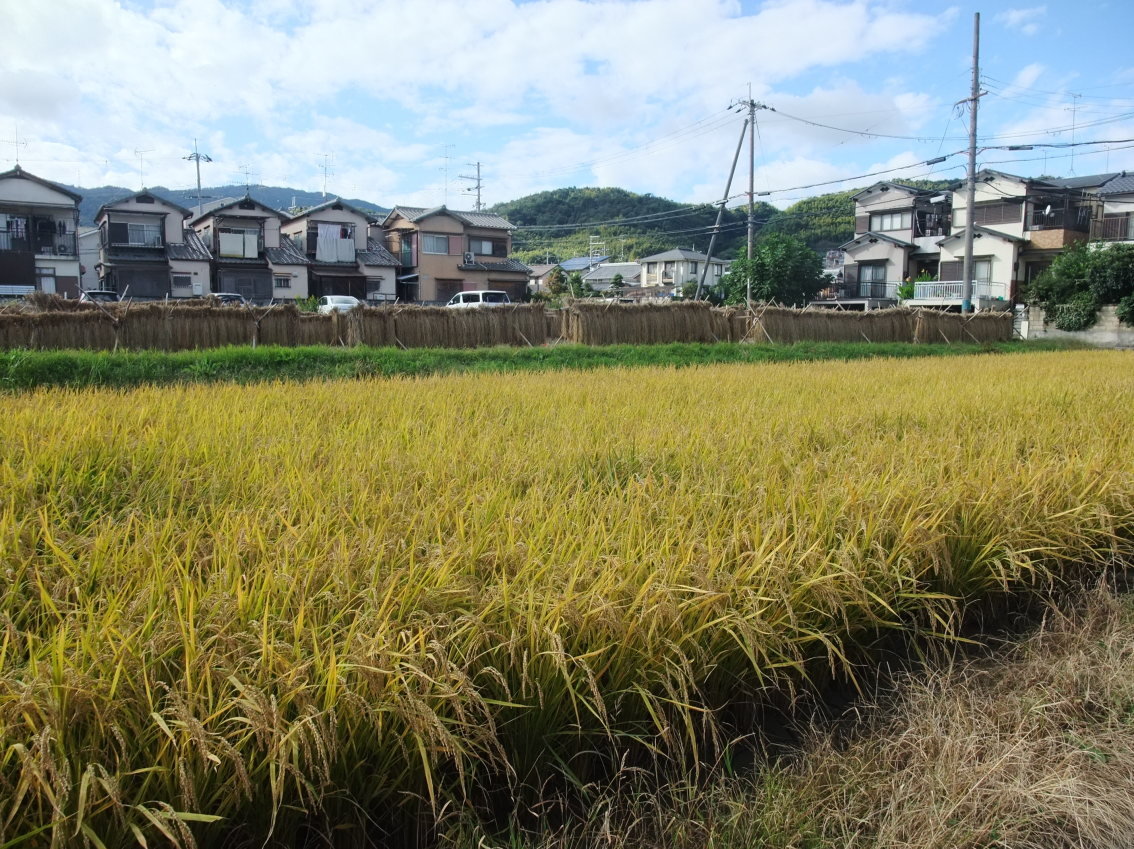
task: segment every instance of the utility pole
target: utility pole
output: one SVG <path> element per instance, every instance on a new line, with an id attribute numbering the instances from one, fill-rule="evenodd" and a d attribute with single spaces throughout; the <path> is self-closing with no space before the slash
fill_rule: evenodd
<path id="1" fill-rule="evenodd" d="M 747 257 L 750 262 L 754 254 L 755 222 L 755 194 L 754 187 L 756 119 L 755 114 L 758 109 L 769 109 L 765 104 L 754 101 L 751 96 L 751 84 L 749 84 L 749 96 L 747 100 L 736 102 L 729 107 L 744 107 L 748 110 L 749 156 L 748 213 L 747 218 Z M 751 279 L 749 278 L 746 296 L 746 303 L 751 301 Z"/>
<path id="2" fill-rule="evenodd" d="M 202 161 L 212 163 L 211 157 L 198 151 L 197 140 L 198 139 L 194 138 L 194 152 L 182 158 L 194 162 L 196 166 L 196 180 L 198 207 L 197 210 L 198 217 L 202 212 L 202 198 L 201 175 L 200 165 Z"/>
<path id="3" fill-rule="evenodd" d="M 970 114 L 968 162 L 966 186 L 966 216 L 964 250 L 961 313 L 972 313 L 973 282 L 973 263 L 977 129 L 977 118 L 980 93 L 979 54 L 980 12 L 974 14 L 972 75 L 971 95 L 967 102 L 970 106 Z"/>
<path id="4" fill-rule="evenodd" d="M 475 211 L 479 212 L 482 211 L 481 189 L 482 189 L 481 169 L 481 163 L 467 163 L 476 167 L 476 176 L 464 175 L 458 175 L 459 179 L 468 180 L 474 182 L 474 188 L 465 191 L 475 191 L 476 195 L 475 207 Z"/>
<path id="5" fill-rule="evenodd" d="M 707 258 L 702 269 L 695 295 L 695 299 L 700 299 L 719 232 L 724 210 L 727 204 L 736 167 L 743 144 L 746 132 L 748 131 L 749 122 L 746 118 L 735 152 L 725 190 L 720 203 L 716 220 L 709 245 Z"/>
<path id="6" fill-rule="evenodd" d="M 327 194 L 327 186 L 328 174 L 333 175 L 333 169 L 330 163 L 333 159 L 333 154 L 324 153 L 322 154 L 324 161 L 321 167 L 323 171 L 323 180 L 322 197 L 325 198 Z"/>

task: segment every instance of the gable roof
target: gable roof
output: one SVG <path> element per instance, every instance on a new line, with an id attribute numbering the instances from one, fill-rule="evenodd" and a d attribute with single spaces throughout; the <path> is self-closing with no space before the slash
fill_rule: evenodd
<path id="1" fill-rule="evenodd" d="M 903 248 L 912 248 L 916 245 L 876 231 L 869 231 L 841 245 L 839 249 L 850 252 L 867 244 L 879 241 L 884 241 Z"/>
<path id="2" fill-rule="evenodd" d="M 1005 233 L 978 225 L 973 225 L 974 236 L 980 236 L 987 235 L 996 237 L 1006 241 L 1020 243 L 1026 240 Z M 945 237 L 934 243 L 940 246 L 952 240 L 965 238 L 965 230 L 962 228 L 958 232 Z"/>
<path id="3" fill-rule="evenodd" d="M 224 210 L 240 204 L 250 203 L 283 221 L 287 221 L 287 216 L 280 212 L 254 199 L 249 194 L 241 198 L 224 198 L 202 206 L 202 213 L 195 215 L 189 223 L 195 223 L 210 215 L 214 215 Z"/>
<path id="4" fill-rule="evenodd" d="M 14 168 L 0 174 L 0 180 L 12 178 L 13 179 L 26 179 L 53 190 L 61 193 L 71 198 L 77 203 L 81 202 L 82 196 L 58 184 L 32 174 L 24 170 L 18 163 Z"/>
<path id="5" fill-rule="evenodd" d="M 646 262 L 680 260 L 705 261 L 710 259 L 707 255 L 692 250 L 680 249 L 672 249 L 667 251 L 638 259 L 639 264 Z M 728 262 L 719 257 L 712 257 L 711 261 L 718 262 Z"/>
<path id="6" fill-rule="evenodd" d="M 128 201 L 137 199 L 143 197 L 149 197 L 155 200 L 173 208 L 182 213 L 183 218 L 192 214 L 191 211 L 158 194 L 148 190 L 141 191 L 128 195 L 102 205 L 95 214 L 94 219 L 97 221 L 107 209 Z"/>
<path id="7" fill-rule="evenodd" d="M 516 227 L 501 216 L 491 213 L 471 211 L 452 210 L 443 205 L 431 208 L 414 207 L 395 205 L 382 221 L 384 227 L 394 215 L 399 215 L 411 222 L 415 223 L 435 215 L 443 214 L 454 218 L 470 226 L 497 229 L 512 230 Z"/>
<path id="8" fill-rule="evenodd" d="M 623 263 L 603 263 L 593 269 L 583 277 L 587 282 L 610 281 L 620 274 L 625 282 L 640 279 L 642 269 L 640 263 L 636 262 L 627 262 Z"/>
<path id="9" fill-rule="evenodd" d="M 1092 188 L 1102 186 L 1114 178 L 1119 176 L 1120 172 L 1107 173 L 1077 177 L 1050 178 L 1044 181 L 1048 184 L 1059 188 L 1074 189 Z"/>
<path id="10" fill-rule="evenodd" d="M 312 207 L 308 208 L 297 214 L 287 219 L 289 223 L 308 216 L 328 208 L 340 208 L 355 213 L 369 222 L 377 222 L 377 217 L 375 213 L 366 212 L 350 204 L 336 196 L 324 202 Z"/>
<path id="11" fill-rule="evenodd" d="M 928 192 L 930 190 L 919 189 L 899 183 L 890 181 L 880 181 L 868 187 L 867 187 L 852 195 L 851 199 L 856 200 L 860 197 L 875 191 L 882 187 L 893 188 L 900 190 L 912 195 L 916 195 Z"/>

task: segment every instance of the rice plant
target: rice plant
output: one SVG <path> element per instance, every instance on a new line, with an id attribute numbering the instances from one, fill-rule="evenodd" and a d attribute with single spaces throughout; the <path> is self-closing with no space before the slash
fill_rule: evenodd
<path id="1" fill-rule="evenodd" d="M 733 735 L 753 730 L 752 707 L 861 675 L 874 643 L 897 631 L 925 643 L 956 638 L 967 609 L 1001 595 L 1040 592 L 1056 580 L 1129 552 L 1134 529 L 1134 374 L 1129 353 L 1075 352 L 948 359 L 501 375 L 98 391 L 47 390 L 4 398 L 0 446 L 0 847 L 27 845 L 371 845 L 434 839 L 450 819 L 537 806 L 545 794 L 629 768 L 700 768 L 716 759 Z"/>

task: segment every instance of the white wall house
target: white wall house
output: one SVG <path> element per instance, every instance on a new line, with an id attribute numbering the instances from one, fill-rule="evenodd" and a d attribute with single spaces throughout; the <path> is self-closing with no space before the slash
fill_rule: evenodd
<path id="1" fill-rule="evenodd" d="M 705 278 L 705 286 L 714 287 L 727 270 L 728 261 L 691 250 L 681 249 L 674 249 L 637 260 L 642 267 L 641 282 L 642 287 L 662 287 L 679 291 L 688 284 L 696 285 L 707 264 L 708 272 Z"/>
<path id="2" fill-rule="evenodd" d="M 78 296 L 81 276 L 77 234 L 81 196 L 63 187 L 29 173 L 18 166 L 0 175 L 0 296 L 16 296 L 38 291 L 72 297 Z"/>

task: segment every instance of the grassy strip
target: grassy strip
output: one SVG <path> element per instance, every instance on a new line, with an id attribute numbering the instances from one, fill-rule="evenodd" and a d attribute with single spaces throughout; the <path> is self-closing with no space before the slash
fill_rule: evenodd
<path id="1" fill-rule="evenodd" d="M 475 372 L 506 372 L 653 366 L 685 367 L 690 365 L 972 355 L 979 353 L 1068 349 L 1067 343 L 1039 342 L 1015 342 L 987 345 L 828 343 L 814 342 L 789 345 L 756 345 L 680 343 L 664 345 L 625 345 L 594 347 L 571 345 L 529 348 L 429 349 L 302 347 L 241 347 L 168 353 L 153 351 L 127 352 L 55 351 L 16 350 L 0 352 L 0 389 L 16 390 L 53 386 L 75 388 L 222 382 L 252 383 L 261 381 L 413 376 Z"/>

